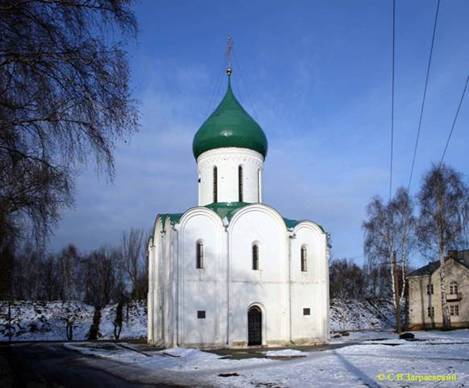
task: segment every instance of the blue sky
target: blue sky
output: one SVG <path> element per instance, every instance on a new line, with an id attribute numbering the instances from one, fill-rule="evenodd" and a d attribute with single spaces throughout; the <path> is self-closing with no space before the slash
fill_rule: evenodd
<path id="1" fill-rule="evenodd" d="M 226 87 L 224 77 L 226 36 L 232 34 L 234 42 L 233 88 L 239 100 L 264 129 L 270 143 L 264 171 L 264 201 L 289 218 L 308 218 L 322 224 L 332 234 L 333 256 L 353 258 L 360 265 L 363 260 L 363 233 L 361 226 L 369 199 L 375 195 L 387 196 L 389 173 L 391 44 L 392 4 L 390 0 L 259 1 L 139 1 L 136 10 L 140 31 L 137 40 L 128 44 L 132 81 L 132 93 L 140 103 L 141 129 L 130 141 L 116 146 L 116 176 L 112 184 L 90 164 L 77 176 L 74 208 L 65 211 L 49 246 L 53 251 L 72 241 L 84 251 L 118 242 L 123 231 L 133 226 L 150 229 L 157 212 L 181 212 L 197 203 L 196 166 L 191 150 L 193 135 L 221 99 Z M 469 69 L 469 2 L 465 0 L 442 0 L 420 142 L 411 192 L 417 191 L 423 173 L 440 158 Z M 422 96 L 436 4 L 436 0 L 397 0 L 395 152 L 395 185 L 407 185 Z M 448 151 L 447 162 L 462 172 L 467 171 L 469 159 L 469 102 L 466 98 Z"/>

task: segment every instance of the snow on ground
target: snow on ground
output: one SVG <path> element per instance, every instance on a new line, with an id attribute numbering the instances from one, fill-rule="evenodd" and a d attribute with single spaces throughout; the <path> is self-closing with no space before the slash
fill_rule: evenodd
<path id="1" fill-rule="evenodd" d="M 110 344 L 88 343 L 65 343 L 64 346 L 68 349 L 74 350 L 86 355 L 90 355 L 131 365 L 136 365 L 143 370 L 147 369 L 153 372 L 159 371 L 186 372 L 207 371 L 216 368 L 230 368 L 234 364 L 239 367 L 269 362 L 268 360 L 261 358 L 237 360 L 222 359 L 216 354 L 195 349 L 174 348 L 170 349 L 149 351 L 141 351 L 135 346 L 127 346 L 127 344 Z M 123 366 L 122 371 L 126 371 Z M 124 375 L 128 376 L 127 371 Z"/>
<path id="2" fill-rule="evenodd" d="M 283 349 L 281 350 L 273 350 L 264 352 L 264 354 L 268 357 L 298 357 L 305 356 L 308 354 L 304 352 L 299 350 L 293 349 Z"/>
<path id="3" fill-rule="evenodd" d="M 94 307 L 78 301 L 70 302 L 64 302 L 60 301 L 48 302 L 15 301 L 10 304 L 12 341 L 48 341 L 55 340 L 66 341 L 66 319 L 73 318 L 73 340 L 85 340 L 93 320 Z M 145 302 L 132 302 L 124 306 L 123 315 L 123 324 L 120 339 L 127 339 L 146 338 L 147 323 L 146 306 Z M 114 322 L 116 314 L 116 303 L 103 308 L 101 312 L 100 339 L 114 339 Z M 0 300 L 0 341 L 8 341 L 8 303 Z"/>
<path id="4" fill-rule="evenodd" d="M 332 299 L 330 309 L 330 325 L 331 331 L 344 331 L 367 330 L 376 330 L 390 328 L 394 323 L 394 312 L 392 302 L 385 300 L 372 300 L 370 299 L 365 301 Z"/>
<path id="5" fill-rule="evenodd" d="M 123 324 L 120 339 L 131 339 L 146 338 L 147 328 L 147 321 L 146 304 L 142 301 L 137 303 L 131 303 L 123 306 Z M 116 315 L 117 304 L 111 304 L 102 309 L 101 313 L 102 315 L 100 327 L 100 332 L 102 336 L 100 339 L 114 339 L 114 322 Z"/>
<path id="6" fill-rule="evenodd" d="M 91 322 L 93 315 L 93 307 L 82 303 L 70 302 L 40 302 L 23 301 L 19 302 L 13 302 L 10 307 L 11 309 L 11 324 L 12 340 L 19 340 L 28 341 L 41 339 L 45 341 L 54 340 L 66 340 L 66 323 L 65 318 L 72 317 L 75 321 L 73 333 L 74 339 L 83 340 L 85 339 L 89 329 L 89 325 L 84 323 Z M 6 341 L 9 339 L 7 326 L 8 322 L 8 304 L 5 302 L 0 302 L 0 341 Z"/>
<path id="7" fill-rule="evenodd" d="M 353 331 L 341 333 L 331 333 L 330 343 L 336 344 L 340 344 L 354 342 L 359 342 L 369 340 L 375 340 L 392 338 L 396 337 L 393 331 L 394 330 L 390 328 L 385 330 L 373 330 Z"/>
<path id="8" fill-rule="evenodd" d="M 94 308 L 81 302 L 46 302 L 14 301 L 11 309 L 13 340 L 18 341 L 43 340 L 66 340 L 65 318 L 74 317 L 74 340 L 85 340 L 92 323 Z M 330 311 L 330 325 L 332 331 L 348 331 L 389 328 L 392 324 L 392 305 L 386 301 L 350 301 L 332 300 Z M 146 337 L 147 323 L 146 306 L 144 302 L 133 302 L 124 306 L 123 315 L 124 321 L 120 339 L 134 339 Z M 101 310 L 100 339 L 114 339 L 114 322 L 116 315 L 116 303 L 105 307 Z M 0 301 L 0 341 L 8 341 L 8 303 Z"/>
<path id="9" fill-rule="evenodd" d="M 139 350 L 138 345 L 133 348 L 117 347 L 113 350 L 106 349 L 102 344 L 77 343 L 65 345 L 77 351 L 121 362 L 123 368 L 116 368 L 110 373 L 117 373 L 133 381 L 151 383 L 156 378 L 166 378 L 166 382 L 188 385 L 247 387 L 251 386 L 260 387 L 332 387 L 387 386 L 391 387 L 424 386 L 461 387 L 469 385 L 469 329 L 445 332 L 416 332 L 416 341 L 401 340 L 394 334 L 388 331 L 380 332 L 352 333 L 346 340 L 334 341 L 330 347 L 323 350 L 319 348 L 304 348 L 267 351 L 260 349 L 252 354 L 252 358 L 245 358 L 245 351 L 242 359 L 235 359 L 242 351 L 233 350 L 231 354 L 234 359 L 227 359 L 213 352 L 190 349 L 170 349 L 159 351 Z M 417 379 L 451 378 L 456 381 L 418 382 Z M 276 359 L 276 356 L 283 355 L 300 355 L 305 357 Z M 267 358 L 257 358 L 262 354 Z"/>

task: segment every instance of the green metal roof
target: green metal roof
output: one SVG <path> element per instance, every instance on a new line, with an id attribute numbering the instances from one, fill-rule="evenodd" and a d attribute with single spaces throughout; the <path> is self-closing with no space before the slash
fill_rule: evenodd
<path id="1" fill-rule="evenodd" d="M 300 223 L 304 221 L 306 221 L 311 222 L 319 227 L 323 233 L 327 233 L 326 232 L 323 226 L 315 222 L 307 220 L 295 220 L 291 219 L 283 218 L 286 225 L 288 229 L 292 229 L 294 228 Z"/>
<path id="2" fill-rule="evenodd" d="M 228 81 L 228 87 L 224 97 L 216 109 L 202 125 L 195 135 L 193 142 L 193 151 L 195 158 L 204 152 L 214 149 L 226 147 L 232 147 L 247 148 L 259 152 L 265 157 L 267 153 L 268 145 L 267 139 L 263 131 L 259 125 L 244 109 L 233 94 L 229 76 Z"/>
<path id="3" fill-rule="evenodd" d="M 288 229 L 292 229 L 301 221 L 289 219 L 285 218 L 283 218 L 286 225 Z"/>
<path id="4" fill-rule="evenodd" d="M 180 218 L 183 216 L 183 213 L 167 213 L 165 214 L 159 214 L 158 217 L 160 217 L 162 222 L 162 228 L 164 231 L 166 220 L 169 218 L 172 225 L 179 223 Z"/>
<path id="5" fill-rule="evenodd" d="M 251 205 L 251 203 L 239 202 L 216 202 L 218 203 L 213 203 L 203 206 L 210 209 L 217 213 L 222 220 L 226 217 L 230 221 L 237 211 L 246 206 Z M 159 214 L 158 217 L 162 219 L 163 231 L 166 219 L 170 219 L 171 224 L 178 224 L 180 220 L 184 213 L 167 213 L 165 214 Z M 282 217 L 286 225 L 287 229 L 293 229 L 294 227 L 304 220 L 295 220 Z M 320 224 L 314 223 L 325 233 L 326 233 L 324 228 Z"/>
<path id="6" fill-rule="evenodd" d="M 241 202 L 219 202 L 215 203 L 212 203 L 204 206 L 212 210 L 218 214 L 222 220 L 226 217 L 230 221 L 236 212 L 243 207 L 249 205 L 249 203 Z"/>

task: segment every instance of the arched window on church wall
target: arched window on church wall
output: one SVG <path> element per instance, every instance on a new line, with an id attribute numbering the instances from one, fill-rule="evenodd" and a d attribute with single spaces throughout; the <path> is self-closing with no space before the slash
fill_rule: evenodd
<path id="1" fill-rule="evenodd" d="M 215 165 L 213 168 L 213 202 L 215 203 L 217 202 L 218 194 L 218 182 L 217 178 L 218 178 L 217 168 Z"/>
<path id="2" fill-rule="evenodd" d="M 239 202 L 243 202 L 243 168 L 240 164 L 238 167 L 238 194 Z"/>
<path id="3" fill-rule="evenodd" d="M 253 243 L 252 248 L 252 269 L 255 270 L 259 270 L 259 246 L 257 243 Z"/>
<path id="4" fill-rule="evenodd" d="M 303 272 L 307 272 L 307 249 L 306 245 L 303 245 L 301 248 L 301 271 Z"/>
<path id="5" fill-rule="evenodd" d="M 204 263 L 204 251 L 203 242 L 199 240 L 199 241 L 196 242 L 196 268 L 199 269 L 203 269 Z"/>

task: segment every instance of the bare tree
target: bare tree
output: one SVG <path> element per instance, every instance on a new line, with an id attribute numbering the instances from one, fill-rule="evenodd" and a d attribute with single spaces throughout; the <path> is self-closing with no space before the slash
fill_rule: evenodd
<path id="1" fill-rule="evenodd" d="M 115 143 L 137 129 L 137 112 L 129 91 L 129 73 L 125 50 L 122 41 L 136 33 L 136 21 L 130 7 L 132 0 L 30 0 L 26 1 L 2 0 L 0 4 L 0 239 L 0 253 L 8 236 L 30 229 L 39 241 L 43 240 L 58 217 L 60 208 L 70 205 L 72 200 L 71 191 L 77 166 L 91 157 L 112 177 L 113 169 L 113 151 Z"/>
<path id="2" fill-rule="evenodd" d="M 86 291 L 85 298 L 85 302 L 89 303 L 98 308 L 103 307 L 112 301 L 115 295 L 118 282 L 118 276 L 117 269 L 113 260 L 115 254 L 107 248 L 101 248 L 92 252 L 91 253 L 86 260 L 85 269 L 86 272 L 85 277 Z"/>
<path id="3" fill-rule="evenodd" d="M 445 164 L 433 167 L 425 176 L 418 197 L 420 208 L 420 212 L 418 220 L 417 233 L 418 240 L 421 251 L 426 257 L 433 258 L 438 257 L 440 264 L 440 286 L 443 315 L 443 328 L 450 328 L 451 324 L 448 305 L 446 299 L 446 282 L 444 261 L 447 250 L 458 248 L 464 239 L 467 226 L 469 202 L 469 189 L 463 182 L 461 174 Z"/>
<path id="4" fill-rule="evenodd" d="M 40 262 L 40 273 L 41 285 L 39 297 L 41 299 L 50 301 L 51 300 L 59 300 L 61 297 L 61 293 L 62 289 L 61 285 L 59 268 L 58 268 L 56 255 L 49 255 Z"/>
<path id="5" fill-rule="evenodd" d="M 78 295 L 77 285 L 78 281 L 79 262 L 79 258 L 77 249 L 74 245 L 70 244 L 60 252 L 57 258 L 57 263 L 59 275 L 61 300 L 64 301 L 69 301 L 73 299 L 77 299 Z"/>
<path id="6" fill-rule="evenodd" d="M 116 307 L 116 314 L 114 322 L 113 320 L 114 330 L 114 338 L 116 341 L 119 340 L 122 329 L 123 323 L 123 310 L 124 302 L 125 304 L 124 298 L 121 298 L 118 303 Z"/>
<path id="7" fill-rule="evenodd" d="M 15 267 L 15 254 L 13 246 L 6 243 L 0 250 L 0 298 L 4 300 L 8 300 L 11 298 L 13 289 L 16 286 L 14 281 Z"/>
<path id="8" fill-rule="evenodd" d="M 389 210 L 392 218 L 393 240 L 393 250 L 391 258 L 391 268 L 393 291 L 397 296 L 396 300 L 398 304 L 396 307 L 400 308 L 404 304 L 406 292 L 407 278 L 409 263 L 409 259 L 410 253 L 415 249 L 415 230 L 416 222 L 414 214 L 414 205 L 412 199 L 404 188 L 399 188 L 389 205 Z M 400 310 L 399 312 L 399 327 L 400 325 Z"/>
<path id="9" fill-rule="evenodd" d="M 44 294 L 42 277 L 45 273 L 42 264 L 43 251 L 35 248 L 32 244 L 26 243 L 19 249 L 18 249 L 14 258 L 14 267 L 13 272 L 11 294 L 12 298 L 23 299 L 35 299 L 42 298 Z"/>
<path id="10" fill-rule="evenodd" d="M 123 266 L 130 281 L 132 286 L 132 297 L 138 299 L 142 299 L 146 297 L 147 272 L 146 255 L 145 243 L 146 245 L 145 233 L 143 229 L 137 229 L 133 228 L 128 232 L 124 232 L 122 239 L 122 254 Z"/>
<path id="11" fill-rule="evenodd" d="M 367 207 L 367 213 L 368 219 L 362 224 L 365 232 L 364 250 L 368 265 L 368 273 L 376 278 L 374 282 L 374 289 L 370 292 L 377 296 L 387 296 L 387 289 L 390 289 L 388 280 L 389 278 L 389 272 L 384 272 L 379 269 L 387 264 L 390 257 L 391 248 L 390 247 L 390 232 L 389 223 L 387 218 L 388 214 L 387 208 L 383 201 L 380 197 L 376 196 L 370 202 Z"/>
<path id="12" fill-rule="evenodd" d="M 365 263 L 363 267 L 364 272 L 366 275 L 366 283 L 365 296 L 368 298 L 383 298 L 385 299 L 391 297 L 392 293 L 390 283 L 391 285 L 389 270 L 386 264 L 376 260 L 372 260 L 368 259 Z"/>
<path id="13" fill-rule="evenodd" d="M 377 197 L 373 198 L 367 208 L 368 220 L 363 223 L 365 234 L 364 252 L 369 261 L 369 267 L 373 267 L 386 265 L 390 269 L 389 278 L 396 315 L 396 331 L 401 332 L 401 307 L 404 302 L 406 278 L 410 252 L 414 246 L 415 220 L 413 214 L 413 203 L 407 191 L 400 187 L 394 196 L 388 204 L 384 204 L 381 198 Z"/>
<path id="14" fill-rule="evenodd" d="M 346 300 L 353 299 L 362 300 L 365 295 L 366 282 L 365 275 L 360 267 L 350 260 L 344 259 L 333 259 L 330 263 L 330 294 L 331 298 L 338 298 Z"/>

